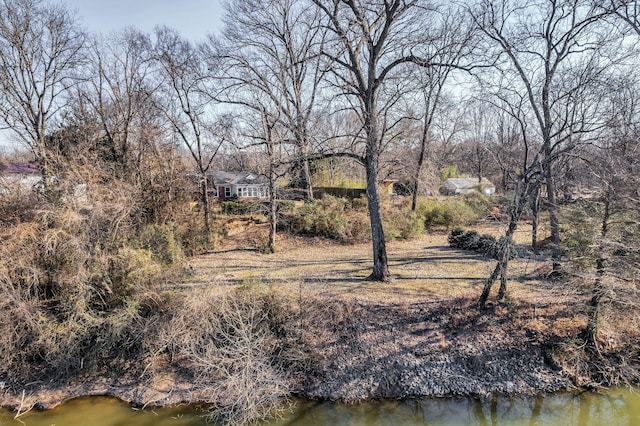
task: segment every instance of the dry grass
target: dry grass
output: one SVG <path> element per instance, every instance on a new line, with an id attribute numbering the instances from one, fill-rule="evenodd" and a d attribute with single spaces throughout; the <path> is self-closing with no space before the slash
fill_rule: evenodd
<path id="1" fill-rule="evenodd" d="M 268 285 L 284 294 L 297 294 L 300 286 L 304 291 L 334 296 L 349 297 L 374 303 L 410 302 L 414 300 L 435 300 L 459 297 L 479 297 L 484 282 L 494 266 L 494 261 L 478 254 L 448 248 L 447 234 L 430 234 L 414 240 L 389 242 L 387 246 L 392 280 L 389 284 L 365 281 L 371 270 L 371 247 L 369 243 L 345 245 L 321 239 L 309 239 L 281 236 L 278 243 L 279 251 L 273 255 L 263 255 L 247 246 L 242 245 L 266 231 L 252 225 L 250 234 L 243 234 L 241 243 L 231 238 L 226 246 L 211 254 L 191 259 L 190 263 L 195 273 L 186 284 L 190 286 L 205 285 L 212 282 L 222 282 L 232 285 L 259 283 Z M 540 271 L 544 270 L 545 264 L 543 259 L 517 259 L 510 264 L 510 293 L 512 297 L 534 299 L 548 290 L 548 285 L 541 280 Z M 503 227 L 496 223 L 487 223 L 473 229 L 499 236 Z M 524 229 L 517 234 L 517 242 L 529 241 L 528 230 Z"/>

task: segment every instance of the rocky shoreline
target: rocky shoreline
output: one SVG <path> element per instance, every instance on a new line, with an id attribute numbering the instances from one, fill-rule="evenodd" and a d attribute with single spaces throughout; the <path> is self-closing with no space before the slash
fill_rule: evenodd
<path id="1" fill-rule="evenodd" d="M 496 307 L 491 313 L 469 311 L 469 306 L 462 300 L 453 304 L 433 303 L 417 303 L 410 306 L 380 306 L 363 303 L 345 305 L 349 315 L 342 313 L 334 329 L 309 323 L 300 343 L 310 349 L 310 357 L 305 364 L 291 367 L 289 382 L 291 395 L 314 400 L 337 400 L 351 402 L 372 399 L 401 399 L 425 397 L 468 396 L 485 396 L 495 393 L 515 395 L 556 392 L 576 389 L 574 382 L 526 327 L 507 319 L 507 313 Z M 69 399 L 86 396 L 113 396 L 137 406 L 161 406 L 185 403 L 209 402 L 216 383 L 206 386 L 198 385 L 180 372 L 179 366 L 168 364 L 148 378 L 124 377 L 111 378 L 90 374 L 73 378 L 67 382 L 32 383 L 20 388 L 5 387 L 1 393 L 0 405 L 16 410 L 52 408 Z"/>

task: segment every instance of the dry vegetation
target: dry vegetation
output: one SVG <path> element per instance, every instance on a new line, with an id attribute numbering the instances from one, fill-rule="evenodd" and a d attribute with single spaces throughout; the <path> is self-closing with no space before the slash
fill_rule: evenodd
<path id="1" fill-rule="evenodd" d="M 449 248 L 446 232 L 421 234 L 415 239 L 390 241 L 388 248 L 392 280 L 389 284 L 366 281 L 371 265 L 369 243 L 343 244 L 334 240 L 280 234 L 276 255 L 260 254 L 267 230 L 257 218 L 217 219 L 223 226 L 215 251 L 185 259 L 180 242 L 180 226 L 153 225 L 137 222 L 138 200 L 129 188 L 101 188 L 85 193 L 91 203 L 42 203 L 24 193 L 2 199 L 0 284 L 2 292 L 0 367 L 4 404 L 51 404 L 73 395 L 112 394 L 140 404 L 164 404 L 185 401 L 209 402 L 212 418 L 234 424 L 251 423 L 280 411 L 291 394 L 346 400 L 447 395 L 553 391 L 574 386 L 637 380 L 638 311 L 621 318 L 615 309 L 603 318 L 604 360 L 625 356 L 628 361 L 594 366 L 575 342 L 586 323 L 585 303 L 589 295 L 582 281 L 548 282 L 548 260 L 543 256 L 520 257 L 512 262 L 508 300 L 479 311 L 475 303 L 494 262 L 480 254 Z M 504 226 L 497 220 L 474 225 L 479 232 L 500 236 Z M 517 244 L 527 245 L 530 237 L 525 226 L 516 235 Z M 625 339 L 636 343 L 624 346 Z"/>

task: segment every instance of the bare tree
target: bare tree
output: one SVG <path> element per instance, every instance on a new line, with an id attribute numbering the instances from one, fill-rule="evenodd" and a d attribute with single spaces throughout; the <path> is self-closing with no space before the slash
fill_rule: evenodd
<path id="1" fill-rule="evenodd" d="M 541 160 L 545 168 L 545 180 L 551 233 L 553 269 L 558 274 L 561 270 L 560 226 L 554 167 L 554 159 L 571 150 L 580 139 L 580 135 L 593 130 L 593 124 L 585 113 L 593 113 L 582 108 L 585 95 L 603 68 L 603 48 L 607 45 L 606 33 L 596 30 L 604 15 L 585 0 L 556 1 L 552 0 L 529 0 L 525 2 L 508 0 L 483 0 L 479 10 L 472 12 L 478 28 L 484 33 L 491 47 L 498 52 L 498 66 L 506 83 L 514 90 L 525 94 L 543 148 Z"/>
<path id="2" fill-rule="evenodd" d="M 210 221 L 209 188 L 207 174 L 220 148 L 226 139 L 227 121 L 216 119 L 209 94 L 213 89 L 209 87 L 212 63 L 207 62 L 201 49 L 197 48 L 174 31 L 165 27 L 156 29 L 155 60 L 164 81 L 157 100 L 157 106 L 163 113 L 178 138 L 187 147 L 196 165 L 203 215 L 203 222 L 206 241 L 210 238 Z"/>
<path id="3" fill-rule="evenodd" d="M 463 138 L 461 151 L 465 167 L 461 167 L 461 171 L 471 175 L 478 179 L 478 184 L 480 184 L 483 178 L 488 176 L 490 169 L 493 164 L 490 151 L 490 145 L 494 143 L 496 126 L 497 127 L 492 115 L 491 106 L 486 103 L 472 99 L 464 104 L 463 112 L 464 116 L 463 120 L 464 126 L 461 137 Z"/>
<path id="4" fill-rule="evenodd" d="M 636 0 L 594 0 L 593 5 L 599 8 L 606 13 L 611 13 L 624 22 L 631 30 L 637 34 L 640 34 L 640 3 Z"/>
<path id="5" fill-rule="evenodd" d="M 217 39 L 210 38 L 210 57 L 223 62 L 223 69 L 220 75 L 224 85 L 222 90 L 212 96 L 216 99 L 245 111 L 245 115 L 256 122 L 252 123 L 241 120 L 248 147 L 261 147 L 268 161 L 268 170 L 263 170 L 269 181 L 269 206 L 270 230 L 268 250 L 274 252 L 277 220 L 277 188 L 279 180 L 286 172 L 286 166 L 294 170 L 307 199 L 313 199 L 309 165 L 311 141 L 311 126 L 316 106 L 317 91 L 322 74 L 319 51 L 322 41 L 322 32 L 318 18 L 318 13 L 299 0 L 278 0 L 269 2 L 251 1 L 234 1 L 227 4 L 227 24 L 224 30 L 224 49 L 216 49 Z"/>
<path id="6" fill-rule="evenodd" d="M 330 72 L 337 95 L 341 96 L 339 107 L 353 110 L 357 114 L 361 131 L 354 138 L 355 148 L 352 152 L 364 166 L 366 171 L 368 207 L 371 225 L 373 256 L 373 270 L 368 279 L 382 281 L 389 280 L 388 260 L 380 207 L 380 196 L 378 184 L 381 155 L 387 142 L 393 138 L 393 131 L 403 117 L 393 114 L 393 107 L 408 91 L 408 83 L 404 73 L 411 63 L 426 67 L 455 65 L 440 63 L 434 53 L 423 47 L 432 42 L 425 28 L 426 23 L 437 25 L 434 9 L 420 7 L 421 3 L 417 1 L 389 0 L 366 2 L 347 0 L 320 1 L 313 0 L 325 17 L 329 33 L 323 54 L 331 60 Z"/>
<path id="7" fill-rule="evenodd" d="M 589 247 L 580 247 L 580 257 L 590 257 L 595 265 L 595 274 L 589 306 L 589 319 L 584 334 L 585 341 L 595 354 L 599 354 L 597 336 L 600 324 L 602 306 L 605 301 L 617 303 L 625 310 L 637 309 L 637 284 L 634 286 L 638 272 L 638 256 L 640 243 L 632 230 L 640 223 L 637 212 L 640 205 L 638 190 L 640 167 L 640 146 L 637 141 L 640 134 L 640 119 L 638 107 L 639 96 L 637 82 L 630 78 L 626 77 L 621 79 L 612 78 L 605 86 L 605 95 L 611 99 L 606 111 L 609 117 L 607 125 L 598 141 L 583 159 L 591 174 L 595 196 L 588 201 L 589 212 L 586 216 L 593 222 L 593 236 Z"/>
<path id="8" fill-rule="evenodd" d="M 91 106 L 99 120 L 104 134 L 104 144 L 105 153 L 116 166 L 116 174 L 126 176 L 129 171 L 137 141 L 135 140 L 136 132 L 142 128 L 152 109 L 152 97 L 158 85 L 158 80 L 154 74 L 155 70 L 152 61 L 152 46 L 149 36 L 131 28 L 108 37 L 94 38 L 90 48 L 90 76 L 86 89 L 83 94 L 84 101 Z M 144 147 L 138 146 L 138 153 L 144 152 Z"/>
<path id="9" fill-rule="evenodd" d="M 293 184 L 301 188 L 307 199 L 313 199 L 309 162 L 312 138 L 311 128 L 317 103 L 317 93 L 323 73 L 319 54 L 323 39 L 323 30 L 319 23 L 319 13 L 302 0 L 280 0 L 267 2 L 255 0 L 236 0 L 228 3 L 227 18 L 224 36 L 236 66 L 241 67 L 252 78 L 246 79 L 245 83 L 263 92 L 278 111 L 282 125 L 288 130 L 290 142 L 296 151 L 293 165 L 294 175 Z"/>
<path id="10" fill-rule="evenodd" d="M 51 159 L 46 145 L 47 134 L 51 129 L 51 121 L 55 119 L 64 105 L 62 100 L 68 88 L 76 84 L 75 71 L 82 64 L 82 49 L 85 38 L 77 23 L 75 16 L 63 5 L 51 5 L 39 0 L 1 0 L 0 5 L 0 120 L 5 126 L 13 131 L 33 154 L 42 167 L 45 189 L 51 186 Z"/>
<path id="11" fill-rule="evenodd" d="M 425 163 L 432 136 L 434 121 L 439 113 L 442 113 L 440 106 L 444 89 L 455 67 L 449 66 L 435 66 L 433 67 L 421 67 L 415 70 L 416 75 L 420 89 L 419 101 L 421 105 L 422 113 L 420 118 L 421 126 L 417 164 L 414 173 L 411 209 L 415 212 L 417 205 L 417 198 L 420 191 L 420 179 Z M 441 23 L 436 29 L 430 38 L 430 42 L 422 47 L 427 50 L 429 56 L 438 63 L 455 65 L 460 64 L 463 59 L 473 51 L 474 31 L 465 18 L 460 17 L 466 17 L 463 11 L 451 7 L 442 12 Z"/>
<path id="12" fill-rule="evenodd" d="M 498 102 L 492 104 L 497 110 L 502 112 L 513 121 L 513 125 L 518 129 L 519 137 L 513 140 L 521 143 L 519 162 L 513 190 L 512 200 L 508 210 L 508 226 L 503 237 L 499 240 L 497 248 L 497 263 L 492 273 L 485 282 L 479 301 L 479 307 L 483 308 L 486 304 L 493 284 L 499 277 L 500 285 L 498 296 L 498 300 L 502 300 L 506 296 L 508 268 L 512 252 L 514 234 L 517 229 L 520 218 L 526 206 L 538 193 L 544 179 L 544 166 L 541 160 L 542 152 L 540 145 L 531 140 L 528 128 L 528 120 L 526 96 L 519 93 L 500 93 Z"/>

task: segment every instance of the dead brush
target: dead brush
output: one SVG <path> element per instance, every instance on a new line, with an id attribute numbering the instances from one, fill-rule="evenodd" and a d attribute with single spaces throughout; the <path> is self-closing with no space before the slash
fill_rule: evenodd
<path id="1" fill-rule="evenodd" d="M 53 204 L 41 200 L 28 214 L 15 215 L 17 222 L 0 228 L 0 297 L 3 309 L 0 315 L 0 333 L 6 337 L 0 350 L 0 375 L 10 383 L 20 384 L 35 380 L 65 378 L 91 370 L 117 372 L 117 367 L 141 357 L 143 330 L 147 330 L 153 318 L 151 305 L 162 299 L 154 295 L 168 270 L 151 258 L 150 251 L 131 247 L 137 226 L 133 217 L 135 202 L 131 203 L 133 195 L 115 185 L 94 191 L 89 185 L 86 193 L 87 203 L 81 207 L 62 199 Z"/>
<path id="2" fill-rule="evenodd" d="M 33 219 L 33 213 L 38 202 L 37 194 L 32 191 L 23 189 L 4 181 L 0 177 L 0 228 L 9 228 L 23 222 Z"/>
<path id="3" fill-rule="evenodd" d="M 289 375 L 279 357 L 275 356 L 279 348 L 278 339 L 275 333 L 282 325 L 277 323 L 283 319 L 282 312 L 275 312 L 274 300 L 255 290 L 224 291 L 214 288 L 196 291 L 184 298 L 184 306 L 180 307 L 160 329 L 156 353 L 167 352 L 170 358 L 193 376 L 194 382 L 210 393 L 207 402 L 211 404 L 210 418 L 230 424 L 253 424 L 276 414 L 287 405 L 290 389 Z"/>

